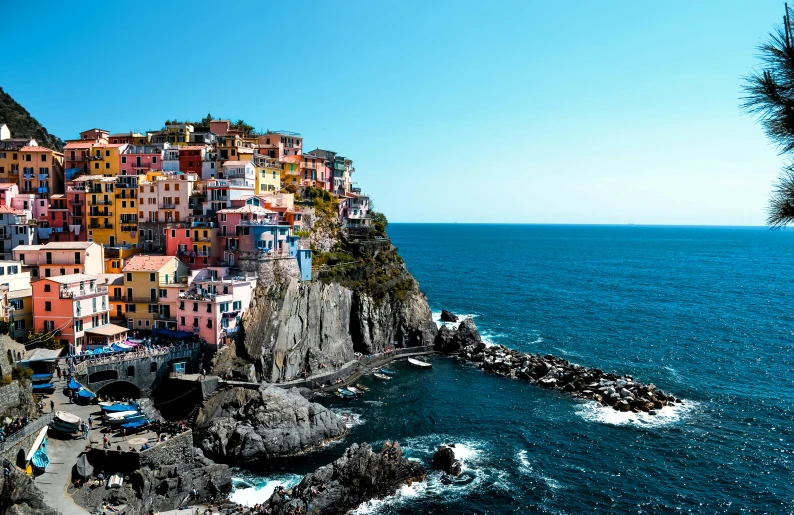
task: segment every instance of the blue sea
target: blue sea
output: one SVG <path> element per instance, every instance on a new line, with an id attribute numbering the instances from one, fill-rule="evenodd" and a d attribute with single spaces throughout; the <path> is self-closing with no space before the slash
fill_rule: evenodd
<path id="1" fill-rule="evenodd" d="M 379 446 L 384 439 L 398 439 L 409 456 L 429 465 L 433 452 L 441 443 L 456 443 L 465 473 L 454 480 L 432 471 L 426 482 L 401 489 L 397 496 L 361 507 L 357 512 L 387 514 L 430 513 L 468 514 L 473 513 L 794 513 L 794 232 L 761 228 L 422 224 L 391 224 L 390 235 L 438 316 L 442 308 L 473 318 L 486 340 L 528 352 L 559 355 L 573 362 L 633 376 L 683 398 L 683 405 L 654 416 L 621 413 L 523 382 L 485 374 L 473 366 L 451 358 L 434 357 L 430 373 L 396 363 L 394 381 L 364 380 L 373 390 L 363 398 L 346 404 L 332 397 L 321 401 L 349 417 L 350 433 L 346 439 L 306 458 L 265 464 L 255 472 L 238 472 L 235 499 L 249 502 L 261 498 L 278 483 L 295 483 L 303 474 L 336 458 L 352 442 L 369 442 Z"/>

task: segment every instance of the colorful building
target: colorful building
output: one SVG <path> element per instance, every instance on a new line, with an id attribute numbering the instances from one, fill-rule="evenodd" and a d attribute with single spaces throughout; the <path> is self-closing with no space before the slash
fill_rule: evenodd
<path id="1" fill-rule="evenodd" d="M 255 190 L 256 194 L 264 194 L 278 192 L 281 188 L 281 176 L 283 164 L 276 160 L 256 153 L 253 157 L 253 162 L 255 166 L 256 174 Z"/>
<path id="2" fill-rule="evenodd" d="M 0 261 L 0 315 L 9 325 L 9 336 L 13 339 L 20 341 L 26 341 L 29 330 L 33 327 L 33 302 L 31 284 L 31 274 L 27 271 L 23 271 L 22 263 L 18 261 Z"/>
<path id="3" fill-rule="evenodd" d="M 125 176 L 132 176 L 144 174 L 148 171 L 153 170 L 157 171 L 162 170 L 163 163 L 162 158 L 163 150 L 160 146 L 145 144 L 147 145 L 129 145 L 122 151 L 120 159 L 120 175 Z"/>
<path id="4" fill-rule="evenodd" d="M 68 347 L 70 353 L 80 352 L 88 348 L 97 348 L 124 341 L 127 335 L 127 329 L 109 323 L 109 309 L 108 288 L 105 281 L 93 275 L 81 274 L 69 274 L 64 276 L 45 278 L 32 284 L 33 296 L 36 301 L 33 308 L 33 327 L 35 333 L 55 334 L 55 338 L 60 340 L 61 344 Z"/>
<path id="5" fill-rule="evenodd" d="M 143 255 L 139 254 L 129 259 L 122 270 L 124 275 L 125 301 L 125 309 L 127 316 L 127 325 L 130 329 L 151 331 L 157 329 L 176 330 L 176 304 L 180 289 L 184 291 L 187 285 L 188 269 L 180 260 L 172 256 Z"/>
<path id="6" fill-rule="evenodd" d="M 121 144 L 101 143 L 99 144 L 94 144 L 91 149 L 93 157 L 90 169 L 92 174 L 97 175 L 101 175 L 105 177 L 114 178 L 120 175 L 121 165 L 121 155 L 127 150 L 128 144 Z"/>
<path id="7" fill-rule="evenodd" d="M 203 162 L 205 154 L 209 149 L 203 145 L 186 145 L 178 149 L 179 155 L 179 171 L 195 173 L 197 176 L 201 176 L 203 172 Z"/>
<path id="8" fill-rule="evenodd" d="M 215 223 L 199 222 L 193 222 L 186 224 L 170 224 L 165 231 L 166 244 L 165 249 L 165 255 L 176 256 L 187 265 L 190 270 L 197 270 L 210 266 L 216 266 L 223 254 L 221 245 L 218 244 L 219 230 Z"/>
<path id="9" fill-rule="evenodd" d="M 38 243 L 37 226 L 32 222 L 31 211 L 23 211 L 5 206 L 0 206 L 0 259 L 5 260 L 12 260 L 12 250 L 21 245 L 30 245 Z"/>
<path id="10" fill-rule="evenodd" d="M 74 274 L 81 274 L 96 275 L 104 272 L 104 247 L 92 242 L 50 242 L 44 245 L 21 245 L 13 248 L 13 259 L 22 263 L 26 270 L 29 270 L 33 278 L 42 278 Z"/>
<path id="11" fill-rule="evenodd" d="M 239 332 L 242 316 L 249 307 L 256 280 L 255 276 L 245 276 L 233 275 L 228 267 L 209 267 L 192 273 L 187 291 L 180 293 L 176 312 L 177 320 L 177 330 L 195 333 L 211 348 L 218 349 L 227 343 L 228 339 Z"/>

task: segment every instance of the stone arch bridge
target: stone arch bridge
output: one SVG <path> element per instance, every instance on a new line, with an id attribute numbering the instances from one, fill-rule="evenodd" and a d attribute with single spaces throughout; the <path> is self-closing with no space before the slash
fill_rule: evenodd
<path id="1" fill-rule="evenodd" d="M 184 363 L 186 372 L 190 372 L 199 367 L 202 345 L 197 343 L 156 350 L 148 350 L 136 351 L 105 357 L 90 358 L 75 365 L 74 371 L 75 379 L 92 391 L 97 392 L 109 385 L 116 383 L 126 383 L 131 384 L 139 389 L 142 396 L 146 396 L 170 376 L 175 364 Z"/>

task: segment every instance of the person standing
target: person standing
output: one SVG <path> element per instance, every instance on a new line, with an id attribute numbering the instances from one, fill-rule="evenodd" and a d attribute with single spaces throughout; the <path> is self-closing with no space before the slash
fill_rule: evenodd
<path id="1" fill-rule="evenodd" d="M 50 401 L 51 411 L 52 412 L 56 411 L 54 409 L 55 407 L 54 400 L 51 399 Z"/>
<path id="2" fill-rule="evenodd" d="M 89 429 L 93 429 L 93 419 L 91 415 L 89 415 L 88 422 Z"/>

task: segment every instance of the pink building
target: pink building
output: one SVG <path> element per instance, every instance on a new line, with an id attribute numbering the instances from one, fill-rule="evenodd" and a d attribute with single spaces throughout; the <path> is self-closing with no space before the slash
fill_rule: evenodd
<path id="1" fill-rule="evenodd" d="M 109 323 L 109 306 L 107 280 L 93 275 L 79 274 L 71 274 L 57 277 L 44 278 L 32 284 L 34 302 L 33 311 L 33 326 L 36 333 L 55 333 L 57 339 L 72 352 L 79 352 L 87 348 L 97 348 L 126 340 L 127 329 Z"/>
<path id="2" fill-rule="evenodd" d="M 135 175 L 144 174 L 150 170 L 158 171 L 162 170 L 162 151 L 160 147 L 152 145 L 129 145 L 120 156 L 120 175 Z"/>
<path id="3" fill-rule="evenodd" d="M 0 205 L 8 207 L 12 207 L 12 203 L 15 196 L 20 192 L 16 183 L 0 183 Z"/>
<path id="4" fill-rule="evenodd" d="M 165 251 L 166 255 L 177 257 L 188 266 L 189 270 L 198 270 L 210 266 L 216 266 L 223 254 L 221 245 L 218 245 L 219 228 L 214 223 L 200 222 L 193 222 L 188 224 L 172 224 L 167 227 L 165 233 L 166 247 Z"/>
<path id="5" fill-rule="evenodd" d="M 177 309 L 177 330 L 195 333 L 209 345 L 217 349 L 227 343 L 229 338 L 238 333 L 243 313 L 249 308 L 253 290 L 257 284 L 254 276 L 246 277 L 230 275 L 228 267 L 210 267 L 194 272 L 190 278 L 188 291 L 180 294 Z"/>

